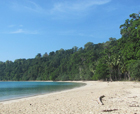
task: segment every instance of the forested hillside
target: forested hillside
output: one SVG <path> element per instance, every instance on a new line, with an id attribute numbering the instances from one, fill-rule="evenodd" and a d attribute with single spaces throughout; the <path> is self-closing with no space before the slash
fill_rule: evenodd
<path id="1" fill-rule="evenodd" d="M 32 59 L 18 59 L 13 62 L 12 61 L 0 62 L 0 80 L 100 80 L 104 80 L 108 79 L 113 80 L 139 80 L 140 78 L 140 14 L 136 14 L 134 13 L 130 15 L 130 19 L 127 19 L 124 24 L 123 23 L 120 27 L 120 32 L 122 36 L 121 38 L 117 40 L 118 39 L 110 37 L 108 42 L 103 43 L 95 44 L 91 42 L 86 43 L 83 48 L 73 47 L 72 49 L 66 50 L 62 49 L 58 50 L 55 52 L 51 52 L 48 54 L 46 53 L 42 56 L 40 53 L 36 55 L 36 57 Z"/>

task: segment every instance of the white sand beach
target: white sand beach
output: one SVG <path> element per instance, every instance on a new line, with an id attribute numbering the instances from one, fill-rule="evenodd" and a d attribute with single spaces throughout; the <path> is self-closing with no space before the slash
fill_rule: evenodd
<path id="1" fill-rule="evenodd" d="M 112 82 L 106 83 L 108 82 L 90 81 L 86 81 L 81 83 L 86 83 L 87 85 L 82 87 L 64 91 L 43 95 L 39 95 L 37 96 L 20 99 L 1 102 L 0 103 L 0 114 L 140 114 L 140 83 L 138 82 Z M 99 101 L 99 97 L 102 96 L 102 95 L 106 96 L 102 98 L 103 106 Z"/>

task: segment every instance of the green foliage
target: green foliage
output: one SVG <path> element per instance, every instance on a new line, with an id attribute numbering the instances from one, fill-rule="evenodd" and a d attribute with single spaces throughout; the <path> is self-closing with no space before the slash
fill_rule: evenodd
<path id="1" fill-rule="evenodd" d="M 95 46 L 94 45 L 92 42 L 89 42 L 84 45 L 84 46 L 86 50 L 91 49 Z"/>
<path id="2" fill-rule="evenodd" d="M 71 49 L 67 50 L 62 49 L 58 50 L 55 53 L 54 51 L 49 53 L 49 56 L 46 52 L 42 57 L 40 53 L 36 55 L 36 57 L 32 59 L 18 59 L 13 62 L 9 61 L 4 62 L 0 62 L 0 68 L 1 66 L 0 73 L 0 80 L 18 80 L 16 81 L 25 80 L 70 80 L 91 80 L 93 75 L 93 71 L 90 69 L 93 69 L 91 65 L 89 64 L 98 59 L 99 56 L 102 49 L 99 45 L 97 43 L 95 47 L 91 47 L 87 49 L 79 48 L 75 46 Z"/>
<path id="3" fill-rule="evenodd" d="M 108 78 L 109 78 L 109 70 L 107 64 L 100 63 L 96 66 L 95 75 L 94 74 L 93 79 L 98 80 L 102 79 L 105 80 Z"/>
<path id="4" fill-rule="evenodd" d="M 140 60 L 134 60 L 130 62 L 128 66 L 128 70 L 130 71 L 130 74 L 133 79 L 140 80 Z"/>
<path id="5" fill-rule="evenodd" d="M 38 53 L 35 58 L 37 58 L 35 59 L 41 58 L 41 53 Z"/>
<path id="6" fill-rule="evenodd" d="M 104 43 L 95 44 L 91 42 L 86 43 L 83 48 L 79 48 L 75 46 L 71 49 L 65 50 L 61 48 L 60 50 L 50 52 L 49 54 L 45 53 L 43 56 L 39 53 L 32 59 L 18 59 L 13 62 L 8 60 L 5 62 L 0 62 L 0 80 L 18 80 L 16 81 L 25 80 L 55 80 L 53 81 L 62 80 L 105 80 L 108 78 L 111 80 L 121 80 L 134 79 L 134 78 L 139 80 L 140 73 L 139 71 L 140 67 L 140 63 L 139 58 L 140 60 L 140 13 L 138 14 L 134 13 L 130 15 L 131 19 L 127 19 L 120 27 L 120 32 L 122 36 L 121 38 L 117 40 L 116 38 L 109 38 L 109 40 Z"/>

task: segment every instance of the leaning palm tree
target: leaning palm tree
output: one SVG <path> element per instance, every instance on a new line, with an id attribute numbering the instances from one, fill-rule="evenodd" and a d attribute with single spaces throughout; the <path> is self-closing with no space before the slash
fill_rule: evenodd
<path id="1" fill-rule="evenodd" d="M 110 56 L 109 55 L 106 59 L 106 62 L 109 68 L 110 80 L 111 82 L 112 80 L 112 76 L 113 68 Z"/>
<path id="2" fill-rule="evenodd" d="M 106 62 L 108 65 L 110 73 L 110 80 L 112 80 L 112 75 L 114 74 L 113 78 L 114 77 L 113 79 L 117 80 L 118 78 L 117 79 L 119 72 L 118 74 L 119 70 L 120 60 L 120 55 L 114 55 L 112 56 L 107 58 L 106 61 Z M 120 80 L 120 77 L 119 78 Z"/>
<path id="3" fill-rule="evenodd" d="M 124 74 L 124 79 L 127 80 L 127 75 L 129 79 L 130 81 L 131 79 L 130 74 L 128 70 L 127 69 L 127 62 L 126 64 L 124 56 L 122 56 L 119 67 L 122 74 Z"/>
<path id="4" fill-rule="evenodd" d="M 112 65 L 114 73 L 115 80 L 119 79 L 118 78 L 118 76 L 119 72 L 118 74 L 119 70 L 120 60 L 120 55 L 114 55 L 112 58 Z M 119 78 L 120 78 L 120 77 L 119 76 Z"/>

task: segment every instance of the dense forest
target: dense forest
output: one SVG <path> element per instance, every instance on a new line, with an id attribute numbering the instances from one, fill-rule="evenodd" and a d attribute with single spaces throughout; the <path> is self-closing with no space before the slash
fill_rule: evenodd
<path id="1" fill-rule="evenodd" d="M 110 37 L 108 42 L 95 44 L 91 42 L 86 43 L 83 48 L 79 48 L 75 46 L 71 49 L 66 50 L 62 49 L 58 50 L 55 53 L 54 51 L 49 53 L 50 54 L 45 53 L 44 55 L 38 54 L 32 59 L 18 59 L 13 62 L 8 60 L 5 62 L 0 62 L 0 80 L 13 80 L 17 81 L 26 80 L 55 80 L 53 81 L 62 80 L 115 80 L 140 80 L 140 13 L 136 14 L 137 13 L 132 13 L 134 14 L 131 14 L 129 19 L 125 20 L 125 23 L 120 26 L 120 28 L 121 38 L 117 40 L 118 39 Z"/>

